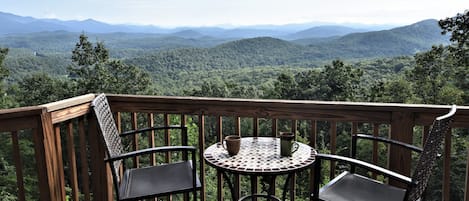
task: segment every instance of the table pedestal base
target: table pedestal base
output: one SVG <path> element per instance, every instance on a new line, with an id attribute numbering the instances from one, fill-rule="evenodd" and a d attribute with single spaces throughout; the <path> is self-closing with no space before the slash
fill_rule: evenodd
<path id="1" fill-rule="evenodd" d="M 288 173 L 283 187 L 282 198 L 283 199 L 280 199 L 269 193 L 275 192 L 274 186 L 273 182 L 274 182 L 277 175 L 264 176 L 263 178 L 269 183 L 269 187 L 267 191 L 267 195 L 261 194 L 257 194 L 247 195 L 242 197 L 237 201 L 243 201 L 248 199 L 249 198 L 258 198 L 256 197 L 264 198 L 268 198 L 269 201 L 271 200 L 282 201 L 286 200 L 286 194 L 289 189 L 288 188 L 291 178 L 294 174 L 295 173 L 290 173 L 289 175 Z M 236 200 L 236 196 L 237 197 L 234 193 L 234 187 L 229 177 L 226 172 L 222 172 L 223 175 L 227 183 L 232 195 L 233 200 Z"/>

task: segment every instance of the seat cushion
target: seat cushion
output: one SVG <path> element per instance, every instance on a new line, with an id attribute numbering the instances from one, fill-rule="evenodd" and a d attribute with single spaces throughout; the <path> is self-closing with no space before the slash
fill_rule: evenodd
<path id="1" fill-rule="evenodd" d="M 124 175 L 119 188 L 120 189 L 119 196 L 121 200 L 131 200 L 136 198 L 151 197 L 157 195 L 166 195 L 170 193 L 179 193 L 193 190 L 192 164 L 189 160 L 184 162 L 180 162 L 162 165 L 149 167 L 130 169 L 125 171 Z M 196 188 L 202 187 L 196 174 Z"/>
<path id="2" fill-rule="evenodd" d="M 319 197 L 323 200 L 332 201 L 395 201 L 397 200 L 402 201 L 404 198 L 406 190 L 385 184 L 357 174 L 352 174 L 348 172 L 344 172 L 331 182 L 327 185 L 320 189 Z"/>

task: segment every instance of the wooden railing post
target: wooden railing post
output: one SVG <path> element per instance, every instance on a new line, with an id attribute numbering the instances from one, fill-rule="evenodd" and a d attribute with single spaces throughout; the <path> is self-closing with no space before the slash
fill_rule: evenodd
<path id="1" fill-rule="evenodd" d="M 88 118 L 89 126 L 90 152 L 93 154 L 90 154 L 91 160 L 91 180 L 93 195 L 93 200 L 108 201 L 113 201 L 113 187 L 112 189 L 113 182 L 111 178 L 109 165 L 104 162 L 105 154 L 104 148 L 101 144 L 101 140 L 98 135 L 97 124 L 95 118 Z"/>
<path id="2" fill-rule="evenodd" d="M 410 112 L 392 112 L 390 138 L 396 140 L 407 143 L 412 144 L 412 139 L 414 123 L 414 114 Z M 410 176 L 411 170 L 411 155 L 410 151 L 400 148 L 396 146 L 390 146 L 389 151 L 389 169 L 405 175 Z M 390 180 L 390 184 L 399 186 L 399 183 Z"/>
<path id="3" fill-rule="evenodd" d="M 40 193 L 40 201 L 61 200 L 65 200 L 65 188 L 64 179 L 60 173 L 63 173 L 63 162 L 61 157 L 58 157 L 58 152 L 57 147 L 57 143 L 55 134 L 50 113 L 42 112 L 38 127 L 34 131 L 35 156 L 37 164 Z"/>

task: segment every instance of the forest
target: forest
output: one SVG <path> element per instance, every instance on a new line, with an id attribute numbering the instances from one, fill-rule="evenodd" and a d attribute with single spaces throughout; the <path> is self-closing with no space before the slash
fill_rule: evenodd
<path id="1" fill-rule="evenodd" d="M 74 48 L 70 53 L 43 54 L 39 51 L 32 56 L 21 56 L 24 49 L 18 48 L 0 48 L 0 108 L 9 108 L 42 104 L 89 93 L 103 93 L 162 95 L 244 98 L 373 102 L 425 104 L 450 104 L 469 105 L 469 21 L 469 10 L 454 16 L 439 21 L 440 33 L 449 37 L 450 44 L 438 44 L 425 51 L 420 51 L 412 55 L 390 52 L 385 53 L 375 47 L 374 52 L 382 52 L 373 56 L 358 53 L 371 51 L 367 48 L 353 50 L 356 54 L 340 54 L 341 44 L 337 42 L 318 50 L 268 37 L 255 38 L 222 43 L 209 47 L 188 47 L 170 48 L 163 51 L 145 51 L 128 48 L 111 49 L 103 42 L 90 40 L 84 32 L 75 39 Z M 1 146 L 0 151 L 0 201 L 16 200 L 14 188 L 15 174 L 11 164 L 11 155 L 8 146 Z M 457 162 L 452 165 L 453 174 L 460 174 L 465 171 L 465 159 L 469 133 L 466 129 L 453 133 L 454 143 L 452 156 Z M 451 200 L 462 200 L 464 195 L 464 177 L 454 177 L 454 183 L 461 188 L 451 188 Z M 435 178 L 434 185 L 427 192 L 426 200 L 441 200 L 437 195 L 442 182 Z M 11 144 L 7 139 L 1 138 L 0 144 Z M 33 200 L 35 193 L 30 191 L 28 200 Z M 322 46 L 315 43 L 308 46 Z M 23 146 L 31 146 L 24 142 Z M 13 59 L 8 56 L 18 56 Z M 351 38 L 358 37 L 350 34 Z"/>

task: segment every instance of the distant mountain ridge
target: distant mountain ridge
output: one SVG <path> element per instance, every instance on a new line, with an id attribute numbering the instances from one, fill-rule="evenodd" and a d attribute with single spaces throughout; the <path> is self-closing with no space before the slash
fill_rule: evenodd
<path id="1" fill-rule="evenodd" d="M 164 51 L 169 50 L 179 56 L 178 50 L 170 49 L 191 48 L 206 48 L 202 54 L 219 55 L 210 57 L 210 61 L 202 62 L 207 64 L 214 61 L 218 58 L 231 60 L 230 65 L 237 59 L 245 59 L 240 64 L 251 66 L 256 65 L 280 65 L 292 63 L 300 64 L 315 61 L 337 58 L 365 58 L 410 55 L 427 50 L 433 45 L 449 43 L 448 36 L 443 36 L 436 20 L 426 20 L 409 25 L 385 30 L 372 31 L 340 26 L 321 26 L 295 31 L 287 25 L 280 26 L 289 28 L 274 30 L 275 26 L 251 26 L 242 28 L 228 29 L 217 27 L 183 27 L 172 29 L 162 29 L 152 26 L 111 25 L 90 19 L 82 21 L 64 21 L 53 19 L 37 19 L 30 17 L 23 17 L 7 13 L 0 12 L 0 46 L 9 48 L 28 49 L 34 52 L 70 53 L 80 33 L 84 30 L 91 40 L 103 41 L 118 57 L 129 58 L 152 54 L 156 51 Z M 180 51 L 198 58 L 203 58 L 198 56 L 200 49 L 194 49 L 189 51 L 185 50 Z M 148 33 L 141 33 L 144 29 Z"/>
<path id="2" fill-rule="evenodd" d="M 358 33 L 352 33 L 326 43 L 319 43 L 310 46 L 320 49 L 333 49 L 335 52 L 339 51 L 346 55 L 362 57 L 383 56 L 388 56 L 411 55 L 431 48 L 432 45 L 449 44 L 449 36 L 445 35 L 441 35 L 441 31 L 437 20 L 426 20 L 412 24 L 388 30 L 377 31 Z"/>
<path id="3" fill-rule="evenodd" d="M 98 33 L 111 33 L 115 32 L 136 33 L 146 33 L 171 34 L 177 35 L 185 31 L 184 38 L 196 38 L 205 36 L 221 38 L 230 38 L 234 39 L 258 37 L 264 36 L 273 37 L 290 40 L 293 39 L 319 37 L 341 36 L 350 33 L 361 31 L 370 31 L 380 29 L 383 27 L 382 25 L 370 26 L 358 29 L 356 28 L 343 26 L 317 25 L 311 23 L 284 25 L 270 25 L 248 26 L 231 28 L 209 27 L 191 27 L 163 28 L 155 26 L 119 25 L 108 24 L 91 19 L 81 21 L 73 20 L 66 21 L 54 19 L 40 19 L 29 17 L 24 17 L 8 13 L 0 12 L 0 23 L 3 27 L 0 30 L 0 35 L 23 33 L 29 33 L 49 31 L 62 31 L 75 32 Z M 187 35 L 190 31 L 193 35 Z"/>
<path id="4" fill-rule="evenodd" d="M 405 56 L 411 56 L 418 52 L 427 51 L 434 45 L 449 44 L 448 36 L 443 36 L 436 20 L 426 20 L 414 24 L 393 29 L 380 31 L 347 34 L 341 37 L 334 37 L 321 42 L 301 45 L 299 42 L 292 42 L 270 37 L 260 37 L 237 40 L 228 42 L 209 48 L 187 48 L 156 52 L 151 56 L 144 56 L 128 59 L 127 62 L 143 67 L 152 72 L 162 68 L 174 71 L 197 69 L 230 69 L 246 67 L 265 66 L 291 65 L 296 66 L 310 66 L 318 63 L 335 59 L 360 59 L 384 57 Z"/>
<path id="5" fill-rule="evenodd" d="M 294 33 L 295 34 L 290 34 L 282 38 L 293 40 L 307 38 L 324 38 L 338 36 L 343 36 L 351 33 L 366 32 L 370 30 L 363 29 L 359 29 L 341 26 L 318 26 Z"/>

